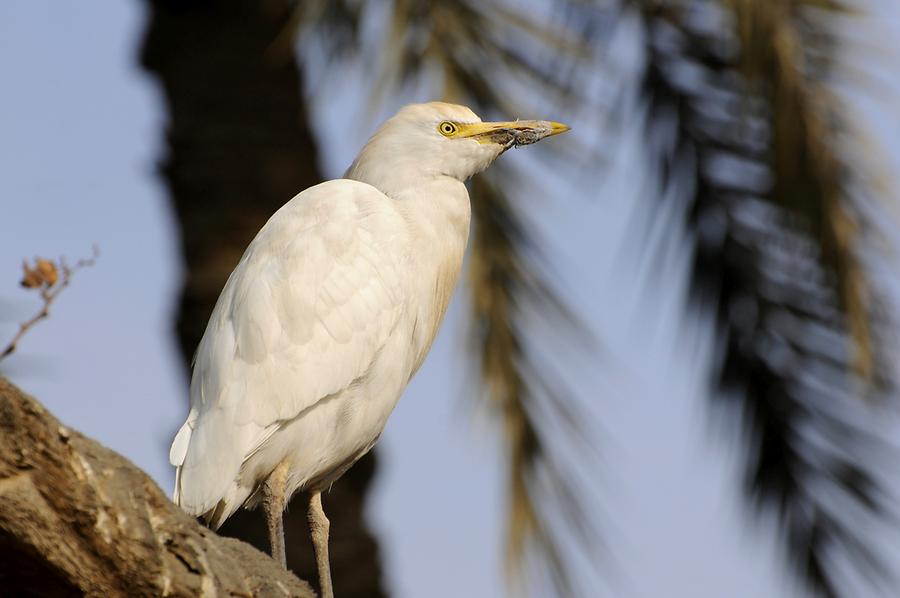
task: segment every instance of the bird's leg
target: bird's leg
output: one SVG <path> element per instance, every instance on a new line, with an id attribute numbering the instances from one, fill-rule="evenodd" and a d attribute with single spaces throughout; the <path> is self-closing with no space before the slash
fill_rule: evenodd
<path id="1" fill-rule="evenodd" d="M 314 546 L 319 578 L 321 598 L 333 598 L 333 592 L 329 561 L 328 542 L 330 523 L 323 510 L 320 491 L 313 491 L 310 495 L 308 514 L 308 520 L 311 538 Z"/>
<path id="2" fill-rule="evenodd" d="M 271 556 L 286 569 L 286 558 L 283 523 L 283 515 L 285 504 L 286 482 L 288 466 L 286 461 L 278 465 L 272 472 L 263 484 L 263 503 L 266 516 L 269 534 Z"/>

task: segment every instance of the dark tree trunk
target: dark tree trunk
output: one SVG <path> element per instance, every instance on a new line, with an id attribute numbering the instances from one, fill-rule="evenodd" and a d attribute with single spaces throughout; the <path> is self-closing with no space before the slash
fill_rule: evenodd
<path id="1" fill-rule="evenodd" d="M 178 313 L 177 332 L 186 363 L 192 357 L 223 284 L 252 238 L 275 210 L 300 191 L 320 181 L 316 148 L 302 98 L 302 75 L 291 55 L 274 61 L 266 51 L 289 21 L 289 8 L 285 0 L 148 0 L 151 12 L 142 54 L 143 66 L 157 76 L 163 88 L 169 111 L 167 133 L 168 151 L 162 169 L 180 229 L 186 276 Z M 336 589 L 342 597 L 375 597 L 384 595 L 377 544 L 363 521 L 364 498 L 375 467 L 371 455 L 358 463 L 325 498 L 325 510 L 332 522 L 331 562 Z M 288 564 L 301 578 L 316 579 L 312 548 L 307 535 L 304 496 L 297 496 L 285 517 Z M 245 540 L 262 549 L 269 550 L 262 513 L 240 511 L 219 532 Z"/>

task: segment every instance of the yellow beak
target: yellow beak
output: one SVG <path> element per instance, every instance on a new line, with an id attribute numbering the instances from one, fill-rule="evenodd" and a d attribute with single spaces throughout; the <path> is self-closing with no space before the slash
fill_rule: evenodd
<path id="1" fill-rule="evenodd" d="M 456 136 L 464 138 L 472 138 L 481 143 L 496 143 L 508 147 L 532 144 L 544 138 L 560 134 L 570 130 L 568 126 L 558 122 L 534 120 L 519 120 L 503 122 L 488 122 L 465 124 L 460 125 L 460 133 Z"/>

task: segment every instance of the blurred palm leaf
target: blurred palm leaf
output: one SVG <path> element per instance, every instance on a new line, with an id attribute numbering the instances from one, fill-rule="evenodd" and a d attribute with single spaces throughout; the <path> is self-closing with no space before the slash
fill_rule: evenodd
<path id="1" fill-rule="evenodd" d="M 868 222 L 867 190 L 852 175 L 851 157 L 838 142 L 848 117 L 828 87 L 838 71 L 837 17 L 844 9 L 838 2 L 805 0 L 689 0 L 677 2 L 634 0 L 647 32 L 647 63 L 642 85 L 652 142 L 650 152 L 665 188 L 689 197 L 688 223 L 697 241 L 692 278 L 695 307 L 714 315 L 722 362 L 717 371 L 718 396 L 731 400 L 743 412 L 749 443 L 746 490 L 756 506 L 774 509 L 786 531 L 785 538 L 793 568 L 814 591 L 824 596 L 852 595 L 829 565 L 839 555 L 855 564 L 866 579 L 883 573 L 878 556 L 853 518 L 878 518 L 885 514 L 884 496 L 867 463 L 884 448 L 852 417 L 854 398 L 884 395 L 891 385 L 886 342 L 877 332 L 884 321 L 861 254 Z"/>
<path id="2" fill-rule="evenodd" d="M 575 581 L 565 566 L 565 538 L 576 539 L 581 547 L 593 547 L 597 534 L 583 498 L 587 492 L 579 480 L 578 465 L 587 466 L 592 449 L 583 427 L 583 420 L 561 377 L 553 372 L 546 355 L 538 353 L 533 315 L 543 313 L 546 326 L 564 326 L 561 336 L 571 341 L 583 340 L 572 325 L 577 322 L 538 273 L 541 269 L 529 258 L 531 235 L 501 189 L 511 189 L 511 182 L 498 187 L 490 177 L 479 176 L 472 183 L 473 216 L 477 224 L 473 235 L 469 274 L 472 294 L 474 345 L 488 399 L 501 419 L 508 459 L 508 515 L 507 568 L 510 574 L 520 574 L 526 561 L 545 568 L 560 595 L 575 594 Z M 543 337 L 540 345 L 548 352 L 554 340 Z M 535 560 L 529 561 L 527 547 L 538 548 Z M 500 181 L 510 174 L 501 168 Z"/>

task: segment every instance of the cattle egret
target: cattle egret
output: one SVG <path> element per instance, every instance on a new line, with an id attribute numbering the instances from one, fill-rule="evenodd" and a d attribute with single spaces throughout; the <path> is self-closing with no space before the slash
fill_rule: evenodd
<path id="1" fill-rule="evenodd" d="M 176 468 L 174 501 L 190 514 L 203 517 L 215 530 L 242 505 L 252 508 L 262 502 L 267 517 L 272 556 L 285 566 L 282 514 L 286 503 L 297 490 L 310 492 L 308 516 L 323 597 L 333 597 L 328 556 L 328 521 L 322 509 L 321 493 L 374 446 L 403 390 L 421 365 L 437 333 L 460 272 L 470 224 L 470 203 L 464 181 L 486 168 L 506 150 L 569 130 L 565 125 L 546 121 L 483 122 L 467 107 L 435 102 L 404 107 L 370 138 L 342 179 L 328 181 L 302 191 L 274 214 L 250 244 L 221 293 L 196 352 L 190 390 L 190 412 L 171 445 L 170 461 Z"/>

